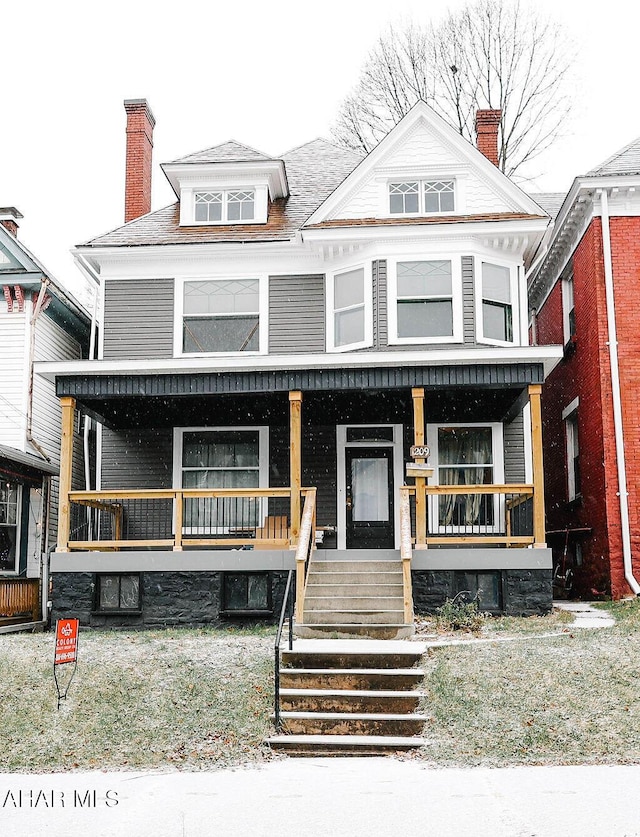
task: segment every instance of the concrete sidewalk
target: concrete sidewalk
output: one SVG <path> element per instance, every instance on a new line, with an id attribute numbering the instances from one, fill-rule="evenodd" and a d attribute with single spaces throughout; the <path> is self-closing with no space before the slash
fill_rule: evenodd
<path id="1" fill-rule="evenodd" d="M 206 773 L 150 773 L 0 774 L 0 825 L 2 834 L 23 837 L 46 833 L 47 837 L 203 837 L 228 834 L 243 837 L 271 837 L 275 834 L 291 834 L 297 837 L 455 837 L 466 834 L 483 837 L 640 837 L 640 818 L 635 803 L 640 782 L 640 766 L 536 767 L 497 769 L 431 769 L 416 761 L 402 761 L 391 758 L 283 759 L 260 766 Z"/>

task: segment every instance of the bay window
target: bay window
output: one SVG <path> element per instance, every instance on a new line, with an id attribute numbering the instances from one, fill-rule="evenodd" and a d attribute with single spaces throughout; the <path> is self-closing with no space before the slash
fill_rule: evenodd
<path id="1" fill-rule="evenodd" d="M 389 343 L 432 343 L 461 341 L 461 278 L 457 262 L 447 259 L 427 260 L 398 260 L 390 270 Z"/>
<path id="2" fill-rule="evenodd" d="M 479 288 L 480 303 L 478 321 L 480 339 L 491 342 L 504 343 L 514 343 L 514 292 L 512 271 L 510 267 L 482 261 Z"/>
<path id="3" fill-rule="evenodd" d="M 335 349 L 357 348 L 370 345 L 372 336 L 371 311 L 371 281 L 367 282 L 368 271 L 363 267 L 358 267 L 335 273 L 328 283 L 328 301 L 329 305 L 328 328 L 328 347 Z"/>

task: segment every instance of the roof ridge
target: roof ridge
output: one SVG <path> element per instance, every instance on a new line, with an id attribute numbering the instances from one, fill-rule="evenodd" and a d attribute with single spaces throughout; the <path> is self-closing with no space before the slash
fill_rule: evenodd
<path id="1" fill-rule="evenodd" d="M 230 144 L 238 146 L 254 153 L 266 160 L 279 159 L 279 158 L 268 155 L 263 152 L 237 140 L 231 138 L 212 146 L 208 146 L 199 150 L 188 153 L 172 160 L 167 163 L 168 164 L 183 162 L 185 159 L 221 148 Z"/>
<path id="2" fill-rule="evenodd" d="M 322 136 L 318 136 L 313 139 L 300 144 L 289 149 L 281 155 L 281 159 L 296 151 L 319 141 L 331 146 L 337 150 L 346 152 L 352 154 L 358 159 L 362 159 L 364 155 L 358 154 L 360 153 L 344 146 L 341 146 L 334 142 Z"/>
<path id="3" fill-rule="evenodd" d="M 613 162 L 621 157 L 633 147 L 637 145 L 640 147 L 640 137 L 635 137 L 635 138 L 617 151 L 598 165 L 594 167 L 587 172 L 587 176 L 598 174 L 603 169 L 611 165 Z"/>

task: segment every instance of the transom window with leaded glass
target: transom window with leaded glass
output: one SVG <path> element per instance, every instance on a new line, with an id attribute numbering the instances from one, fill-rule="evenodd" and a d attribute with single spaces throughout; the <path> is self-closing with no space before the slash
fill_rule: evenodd
<path id="1" fill-rule="evenodd" d="M 433 261 L 408 261 L 398 262 L 396 270 L 397 286 L 397 337 L 402 340 L 421 340 L 453 337 L 454 331 L 452 261 L 444 260 Z"/>
<path id="2" fill-rule="evenodd" d="M 201 353 L 258 352 L 260 348 L 260 281 L 256 278 L 222 280 L 190 281 L 184 283 L 183 297 L 182 352 L 187 353 Z"/>
<path id="3" fill-rule="evenodd" d="M 455 211 L 455 185 L 453 180 L 414 180 L 416 181 L 394 182 L 389 184 L 389 214 L 394 215 L 420 215 L 444 213 L 450 213 Z"/>
<path id="4" fill-rule="evenodd" d="M 232 223 L 255 220 L 255 189 L 240 189 L 238 190 L 228 190 L 199 192 L 195 194 L 195 221 L 199 223 Z"/>
<path id="5" fill-rule="evenodd" d="M 13 572 L 17 570 L 17 561 L 18 555 L 17 544 L 18 540 L 19 508 L 21 488 L 18 484 L 3 479 L 0 483 L 0 571 Z"/>

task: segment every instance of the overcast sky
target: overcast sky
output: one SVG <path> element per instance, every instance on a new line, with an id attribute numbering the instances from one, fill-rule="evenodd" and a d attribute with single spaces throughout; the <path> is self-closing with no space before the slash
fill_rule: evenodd
<path id="1" fill-rule="evenodd" d="M 102 3 L 73 0 L 6 0 L 0 6 L 2 72 L 0 150 L 0 206 L 16 206 L 24 215 L 19 236 L 59 280 L 76 291 L 80 276 L 68 254 L 71 247 L 123 223 L 125 116 L 122 101 L 127 98 L 147 98 L 155 116 L 153 206 L 155 210 L 175 199 L 158 164 L 233 138 L 274 156 L 318 136 L 328 137 L 340 102 L 357 81 L 360 68 L 378 35 L 391 23 L 440 17 L 448 8 L 459 8 L 464 0 L 323 0 L 317 4 L 282 0 L 221 3 L 214 0 L 183 0 L 179 3 L 112 0 Z M 540 159 L 541 176 L 530 190 L 566 191 L 572 181 L 640 134 L 640 119 L 636 105 L 638 7 L 625 0 L 586 5 L 583 0 L 536 0 L 536 7 L 567 28 L 576 46 L 574 111 L 563 138 Z"/>

